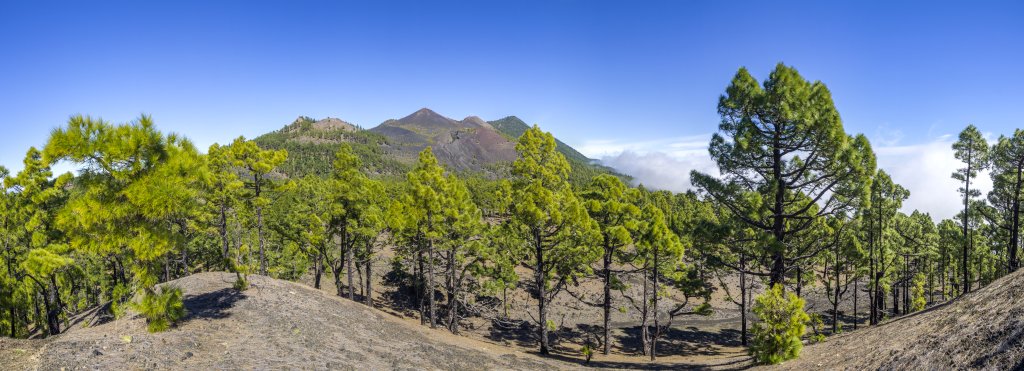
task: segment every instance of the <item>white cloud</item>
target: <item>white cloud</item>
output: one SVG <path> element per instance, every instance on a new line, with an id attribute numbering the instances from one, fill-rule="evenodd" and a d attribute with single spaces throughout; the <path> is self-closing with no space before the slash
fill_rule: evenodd
<path id="1" fill-rule="evenodd" d="M 913 145 L 881 147 L 876 149 L 878 167 L 885 170 L 894 181 L 910 191 L 910 197 L 903 203 L 903 212 L 918 210 L 930 213 L 936 221 L 955 216 L 963 207 L 962 198 L 956 190 L 963 185 L 951 178 L 952 173 L 964 165 L 955 158 L 951 146 L 955 139 L 947 134 L 931 142 Z M 993 187 L 988 172 L 981 172 L 972 187 L 981 190 L 984 195 Z"/>
<path id="2" fill-rule="evenodd" d="M 596 140 L 586 142 L 579 148 L 580 152 L 590 157 L 599 159 L 601 163 L 633 177 L 635 184 L 642 184 L 649 188 L 682 192 L 692 188 L 689 178 L 690 170 L 697 170 L 717 175 L 717 166 L 710 158 L 706 149 L 710 139 L 710 134 L 630 142 L 611 140 Z"/>
<path id="3" fill-rule="evenodd" d="M 878 166 L 890 174 L 894 181 L 911 191 L 911 196 L 904 202 L 903 211 L 909 213 L 916 209 L 930 213 L 935 220 L 953 217 L 963 206 L 957 190 L 961 185 L 949 176 L 962 165 L 954 156 L 951 147 L 955 137 L 948 135 L 941 136 L 929 142 L 912 145 L 894 145 L 902 135 L 897 131 L 882 130 L 887 132 L 886 138 L 878 141 L 883 145 L 875 148 Z M 598 159 L 604 164 L 634 177 L 636 183 L 652 188 L 680 192 L 692 189 L 689 176 L 691 170 L 697 170 L 714 175 L 718 174 L 716 165 L 706 153 L 711 134 L 679 137 L 642 141 L 592 140 L 579 147 L 580 151 L 589 157 Z M 991 188 L 991 181 L 987 172 L 982 172 L 972 188 L 978 187 L 985 195 Z"/>

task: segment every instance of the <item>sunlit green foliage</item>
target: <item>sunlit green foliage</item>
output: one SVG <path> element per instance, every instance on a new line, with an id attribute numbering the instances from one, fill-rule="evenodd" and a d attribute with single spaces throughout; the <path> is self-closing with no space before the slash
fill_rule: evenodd
<path id="1" fill-rule="evenodd" d="M 792 293 L 784 293 L 781 285 L 776 285 L 755 299 L 753 310 L 760 320 L 752 329 L 753 341 L 750 350 L 751 355 L 761 364 L 777 364 L 797 357 L 802 348 L 802 343 L 801 339 L 806 330 L 806 324 L 810 321 L 810 317 L 804 312 L 805 301 Z"/>
<path id="2" fill-rule="evenodd" d="M 534 283 L 537 288 L 538 315 L 537 324 L 540 328 L 540 353 L 546 354 L 550 351 L 549 343 L 546 306 L 553 296 L 558 293 L 569 280 L 589 274 L 591 270 L 589 264 L 598 258 L 602 252 L 595 246 L 600 237 L 599 227 L 590 217 L 581 201 L 571 188 L 567 179 L 570 168 L 564 157 L 556 151 L 554 137 L 535 126 L 521 135 L 516 146 L 519 157 L 513 164 L 512 181 L 504 185 L 501 192 L 510 217 L 507 222 L 510 230 L 522 237 L 529 247 L 524 254 L 534 269 Z"/>

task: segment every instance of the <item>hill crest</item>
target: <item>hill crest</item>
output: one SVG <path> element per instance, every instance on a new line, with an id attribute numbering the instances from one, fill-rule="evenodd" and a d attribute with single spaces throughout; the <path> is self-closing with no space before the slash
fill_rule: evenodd
<path id="1" fill-rule="evenodd" d="M 422 328 L 361 304 L 342 299 L 301 284 L 259 276 L 250 276 L 252 287 L 241 293 L 231 288 L 234 275 L 218 272 L 196 274 L 166 283 L 184 289 L 187 317 L 178 325 L 163 333 L 147 333 L 144 319 L 133 316 L 85 327 L 79 322 L 64 334 L 42 340 L 0 339 L 0 351 L 8 369 L 333 369 L 359 367 L 367 369 L 557 369 L 575 368 L 573 364 L 540 358 L 496 345 L 468 341 L 460 337 Z"/>

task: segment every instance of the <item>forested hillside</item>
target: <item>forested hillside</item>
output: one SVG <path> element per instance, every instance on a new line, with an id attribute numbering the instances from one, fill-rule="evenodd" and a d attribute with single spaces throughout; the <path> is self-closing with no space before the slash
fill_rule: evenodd
<path id="1" fill-rule="evenodd" d="M 697 352 L 685 345 L 710 339 L 747 350 L 755 363 L 773 364 L 797 357 L 804 343 L 829 341 L 828 336 L 883 324 L 871 331 L 884 331 L 886 321 L 947 303 L 1019 269 L 1021 191 L 1024 186 L 1024 130 L 1005 134 L 989 145 L 977 127 L 968 124 L 951 149 L 964 166 L 951 176 L 961 183 L 962 210 L 955 218 L 936 221 L 927 213 L 903 210 L 910 192 L 877 166 L 872 145 L 863 134 L 847 133 L 827 85 L 806 79 L 792 67 L 779 63 L 763 81 L 740 68 L 717 101 L 721 122 L 708 147 L 720 175 L 692 172 L 693 190 L 683 193 L 647 189 L 596 165 L 537 126 L 526 127 L 514 116 L 489 123 L 473 116 L 457 122 L 425 109 L 367 131 L 340 120 L 302 117 L 277 132 L 200 149 L 183 135 L 162 133 L 149 115 L 125 124 L 76 115 L 25 154 L 24 169 L 14 174 L 0 167 L 0 239 L 3 265 L 0 269 L 0 331 L 10 338 L 46 338 L 66 333 L 76 317 L 90 310 L 105 314 L 93 326 L 117 318 L 142 318 L 149 332 L 176 331 L 188 314 L 189 288 L 171 281 L 201 272 L 228 272 L 231 287 L 219 289 L 220 296 L 280 287 L 254 275 L 304 282 L 343 298 L 414 320 L 434 330 L 471 336 L 588 362 L 629 358 L 611 367 Z M 987 168 L 995 188 L 983 198 L 976 182 Z M 56 164 L 71 164 L 76 173 L 54 174 Z M 694 334 L 697 324 L 715 326 L 713 333 Z M 496 368 L 515 363 L 487 358 Z"/>

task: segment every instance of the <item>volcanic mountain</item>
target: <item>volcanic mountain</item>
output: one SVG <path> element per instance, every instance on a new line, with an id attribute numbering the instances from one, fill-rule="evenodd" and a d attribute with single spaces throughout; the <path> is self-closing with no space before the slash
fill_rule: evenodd
<path id="1" fill-rule="evenodd" d="M 431 110 L 424 108 L 398 120 L 388 120 L 369 131 L 386 136 L 395 144 L 394 153 L 401 158 L 413 158 L 426 147 L 430 145 L 437 159 L 450 169 L 458 171 L 475 170 L 494 164 L 512 162 L 516 159 L 515 144 L 490 124 L 476 116 L 471 116 L 459 121 L 442 116 Z"/>
<path id="2" fill-rule="evenodd" d="M 516 159 L 515 141 L 530 127 L 514 115 L 488 122 L 476 116 L 456 120 L 424 108 L 399 119 L 390 119 L 367 131 L 335 117 L 317 120 L 302 115 L 292 123 L 279 130 L 256 137 L 256 142 L 265 148 L 286 149 L 289 153 L 289 160 L 279 168 L 288 177 L 299 177 L 309 174 L 325 175 L 329 172 L 334 153 L 341 143 L 349 143 L 371 173 L 384 176 L 397 176 L 405 173 L 415 164 L 418 153 L 429 145 L 440 162 L 450 171 L 483 174 L 492 178 L 507 175 L 510 163 Z M 573 168 L 572 180 L 583 183 L 596 174 L 613 173 L 610 169 L 594 164 L 591 160 L 563 142 L 556 139 L 558 151 L 566 156 Z"/>

